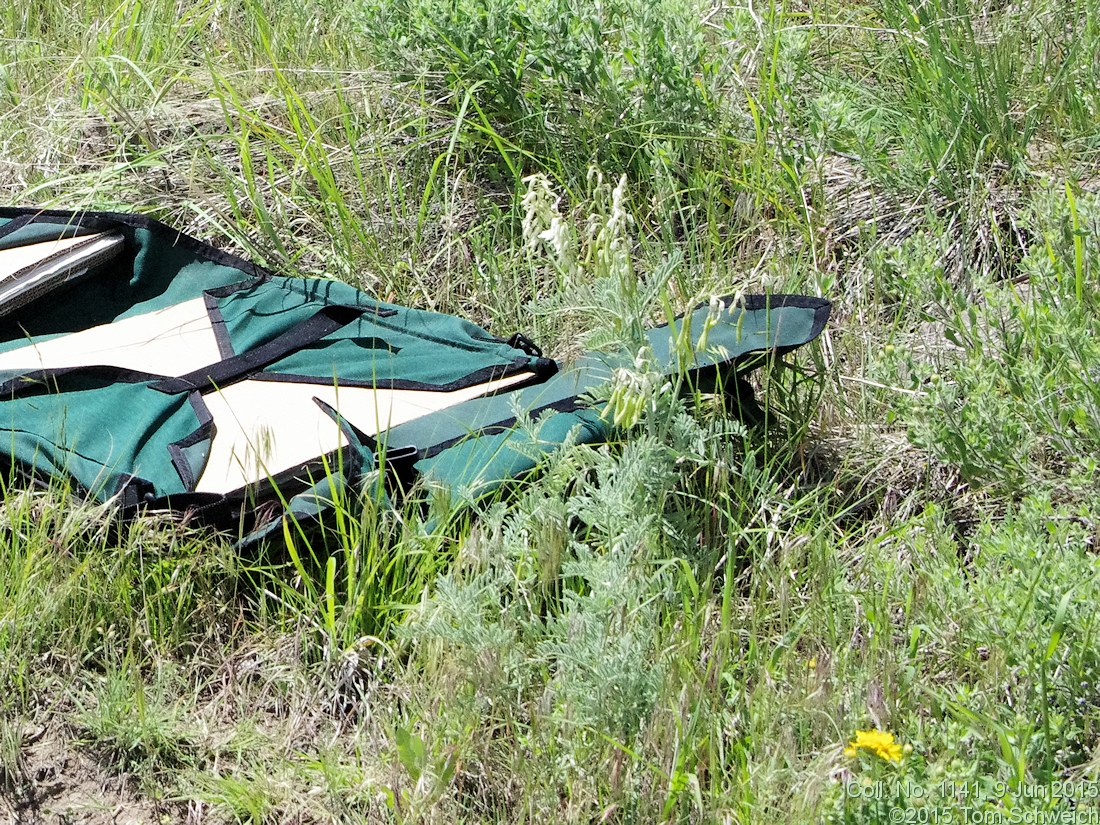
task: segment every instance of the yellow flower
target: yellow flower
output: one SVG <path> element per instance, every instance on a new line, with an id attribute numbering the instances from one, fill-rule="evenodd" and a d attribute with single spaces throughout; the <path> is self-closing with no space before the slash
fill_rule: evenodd
<path id="1" fill-rule="evenodd" d="M 887 731 L 871 730 L 857 730 L 855 737 L 844 751 L 844 756 L 855 757 L 861 750 L 866 751 L 886 761 L 901 762 L 904 747 L 895 741 L 893 734 Z"/>

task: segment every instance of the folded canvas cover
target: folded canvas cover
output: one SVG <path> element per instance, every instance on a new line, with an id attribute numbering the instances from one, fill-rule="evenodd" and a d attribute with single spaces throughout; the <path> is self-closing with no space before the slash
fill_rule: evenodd
<path id="1" fill-rule="evenodd" d="M 334 483 L 350 484 L 385 457 L 409 476 L 425 476 L 476 496 L 531 469 L 537 457 L 570 436 L 586 442 L 607 438 L 610 425 L 581 396 L 606 380 L 619 358 L 594 353 L 567 367 L 545 357 L 521 335 L 505 341 L 460 318 L 386 304 L 338 281 L 281 277 L 139 215 L 0 209 L 0 458 L 29 476 L 67 476 L 89 495 L 104 501 L 115 496 L 125 509 L 147 506 L 196 511 L 215 521 L 228 519 L 267 496 L 305 514 L 323 508 Z M 828 302 L 795 296 L 757 296 L 725 309 L 688 368 L 696 371 L 737 365 L 754 352 L 792 349 L 819 335 L 829 314 Z M 686 324 L 697 339 L 709 310 L 701 308 L 678 324 L 648 332 L 654 355 L 670 372 L 676 369 L 673 341 Z M 537 446 L 514 424 L 524 414 L 543 416 Z"/>

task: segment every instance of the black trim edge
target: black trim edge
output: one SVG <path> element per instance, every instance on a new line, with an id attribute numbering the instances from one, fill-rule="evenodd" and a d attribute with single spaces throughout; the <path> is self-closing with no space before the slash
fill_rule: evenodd
<path id="1" fill-rule="evenodd" d="M 519 420 L 513 416 L 483 426 L 477 429 L 421 449 L 420 459 L 430 459 L 458 444 L 474 438 L 481 438 L 500 434 L 515 429 Z M 553 411 L 559 413 L 570 413 L 589 408 L 578 395 L 559 400 L 524 411 L 528 418 L 533 419 L 547 411 Z"/>
<path id="2" fill-rule="evenodd" d="M 269 280 L 275 276 L 273 272 L 253 262 L 230 253 L 219 250 L 156 219 L 140 214 L 87 210 L 38 209 L 31 207 L 0 207 L 0 217 L 18 217 L 29 214 L 37 221 L 54 222 L 48 219 L 58 219 L 72 225 L 100 230 L 117 228 L 119 224 L 136 229 L 143 229 L 172 236 L 166 240 L 172 245 L 183 247 L 201 259 L 240 270 L 246 275 L 252 275 L 259 281 Z"/>
<path id="3" fill-rule="evenodd" d="M 217 431 L 213 417 L 202 398 L 201 393 L 196 391 L 189 394 L 188 400 L 192 407 L 199 421 L 199 427 L 191 433 L 179 440 L 168 445 L 168 449 L 172 463 L 188 492 L 193 492 L 198 480 L 205 468 L 205 464 L 200 470 L 198 476 L 194 474 L 183 452 L 183 448 L 191 447 L 203 440 L 212 440 Z"/>
<path id="4" fill-rule="evenodd" d="M 740 306 L 746 311 L 768 310 L 787 307 L 799 309 L 813 309 L 814 317 L 809 334 L 803 343 L 774 347 L 774 351 L 780 353 L 790 352 L 816 339 L 824 329 L 831 315 L 832 303 L 827 299 L 787 293 L 777 293 L 773 294 L 754 294 L 741 296 Z M 720 296 L 717 300 L 738 306 L 735 302 L 738 296 Z M 701 303 L 692 310 L 693 312 L 709 306 L 709 303 Z"/>
<path id="5" fill-rule="evenodd" d="M 246 352 L 201 368 L 181 376 L 163 379 L 151 385 L 152 389 L 169 394 L 215 389 L 249 377 L 264 367 L 280 359 L 286 355 L 318 340 L 352 322 L 363 314 L 359 308 L 339 305 L 327 305 L 313 315 L 269 341 Z"/>
<path id="6" fill-rule="evenodd" d="M 39 369 L 23 373 L 0 384 L 0 401 L 13 399 L 17 397 L 61 391 L 58 380 L 71 375 L 83 375 L 91 377 L 101 377 L 124 383 L 138 383 L 161 380 L 164 376 L 105 365 L 83 365 L 72 367 Z"/>
<path id="7" fill-rule="evenodd" d="M 222 359 L 228 359 L 236 356 L 228 331 L 226 323 L 221 313 L 218 298 L 211 290 L 203 291 L 203 300 L 210 323 Z"/>
<path id="8" fill-rule="evenodd" d="M 504 387 L 479 397 L 489 397 L 500 393 L 512 391 L 540 383 L 558 371 L 558 365 L 550 359 L 539 359 L 534 365 L 527 358 L 519 357 L 510 364 L 500 364 L 482 368 L 446 384 L 432 384 L 404 379 L 366 380 L 326 377 L 289 373 L 262 372 L 252 376 L 250 380 L 296 383 L 329 386 L 336 385 L 353 388 L 407 390 L 437 392 L 450 392 L 501 379 L 526 371 L 531 373 L 531 379 Z M 543 367 L 540 373 L 538 362 L 547 362 L 552 368 Z"/>

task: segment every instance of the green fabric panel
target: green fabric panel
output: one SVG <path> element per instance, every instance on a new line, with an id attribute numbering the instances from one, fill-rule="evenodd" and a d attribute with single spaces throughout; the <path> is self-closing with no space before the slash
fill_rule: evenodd
<path id="1" fill-rule="evenodd" d="M 391 381 L 413 381 L 433 387 L 446 386 L 461 381 L 479 370 L 510 367 L 520 358 L 525 366 L 533 364 L 535 359 L 503 345 L 472 353 L 461 348 L 440 344 L 377 326 L 366 320 L 352 323 L 345 331 L 330 336 L 289 355 L 267 368 L 265 372 L 272 374 L 307 375 L 332 380 L 338 375 L 341 380 L 384 384 Z M 478 383 L 489 379 L 487 374 L 479 378 Z"/>
<path id="2" fill-rule="evenodd" d="M 448 385 L 480 370 L 513 366 L 519 358 L 525 363 L 534 363 L 534 359 L 491 336 L 488 332 L 462 319 L 430 312 L 402 309 L 394 316 L 371 310 L 391 310 L 345 284 L 317 279 L 276 278 L 219 299 L 218 306 L 224 320 L 235 352 L 245 352 L 274 338 L 316 313 L 323 303 L 365 307 L 368 311 L 360 318 L 324 338 L 281 359 L 264 370 L 268 373 L 365 382 L 413 381 L 434 386 Z"/>
<path id="3" fill-rule="evenodd" d="M 202 440 L 188 447 L 180 447 L 179 449 L 189 468 L 192 476 L 196 482 L 201 476 L 209 456 L 211 444 L 210 439 Z"/>
<path id="4" fill-rule="evenodd" d="M 337 411 L 329 409 L 328 413 L 340 426 L 347 443 L 347 452 L 351 453 L 344 459 L 344 454 L 338 453 L 331 466 L 332 471 L 345 475 L 362 475 L 374 469 L 376 464 L 375 454 L 370 443 L 365 442 L 353 425 Z"/>
<path id="5" fill-rule="evenodd" d="M 170 396 L 150 389 L 146 383 L 119 383 L 112 377 L 81 372 L 59 377 L 62 392 L 17 397 L 0 402 L 0 448 L 20 463 L 48 476 L 69 475 L 102 500 L 116 492 L 119 480 L 132 474 L 154 483 L 158 496 L 184 492 L 183 482 L 171 462 L 168 445 L 194 432 L 200 424 L 185 394 Z"/>
<path id="6" fill-rule="evenodd" d="M 666 372 L 674 372 L 677 368 L 676 359 L 672 351 L 674 338 L 687 323 L 695 352 L 693 367 L 703 367 L 726 361 L 735 361 L 750 353 L 774 349 L 787 350 L 804 344 L 816 337 L 823 322 L 821 315 L 824 302 L 807 299 L 801 301 L 805 306 L 781 304 L 789 296 L 775 296 L 775 305 L 752 308 L 742 311 L 735 307 L 728 308 L 720 314 L 718 323 L 708 331 L 703 351 L 697 349 L 698 340 L 704 329 L 709 309 L 703 306 L 676 322 L 675 329 L 664 326 L 648 331 L 647 335 L 657 362 Z M 719 352 L 724 350 L 726 357 L 719 357 Z"/>
<path id="7" fill-rule="evenodd" d="M 236 291 L 218 299 L 218 308 L 229 332 L 231 345 L 235 353 L 243 353 L 272 340 L 314 315 L 325 303 L 341 303 L 325 299 L 325 294 L 332 294 L 333 290 L 317 289 L 315 296 L 289 282 L 293 279 L 277 277 L 268 281 Z"/>
<path id="8" fill-rule="evenodd" d="M 41 222 L 35 222 L 26 225 L 5 236 L 0 236 L 0 250 L 61 239 L 79 235 L 92 234 L 93 230 L 85 229 L 78 225 Z"/>
<path id="9" fill-rule="evenodd" d="M 127 240 L 127 249 L 122 255 L 105 265 L 95 277 L 83 281 L 60 293 L 29 305 L 13 315 L 0 320 L 0 352 L 121 319 L 158 310 L 199 296 L 203 289 L 217 288 L 246 280 L 247 276 L 238 269 L 198 257 L 188 248 L 171 243 L 175 234 L 160 228 L 136 228 L 118 225 Z"/>
<path id="10" fill-rule="evenodd" d="M 198 297 L 202 290 L 227 286 L 249 279 L 247 275 L 237 268 L 198 256 L 188 248 L 174 243 L 175 233 L 163 227 L 126 229 L 135 250 L 131 269 L 128 285 L 121 294 L 111 296 L 111 310 L 118 313 L 108 320 L 130 317 L 160 309 Z M 120 258 L 120 267 L 125 268 L 125 258 Z"/>
<path id="11" fill-rule="evenodd" d="M 496 490 L 507 481 L 518 478 L 536 467 L 540 458 L 552 453 L 574 432 L 575 443 L 593 443 L 606 440 L 611 430 L 610 424 L 602 420 L 598 408 L 573 411 L 551 413 L 537 425 L 538 441 L 533 440 L 527 429 L 514 428 L 502 433 L 464 440 L 428 459 L 417 462 L 415 467 L 427 481 L 448 486 L 462 501 L 471 502 Z"/>

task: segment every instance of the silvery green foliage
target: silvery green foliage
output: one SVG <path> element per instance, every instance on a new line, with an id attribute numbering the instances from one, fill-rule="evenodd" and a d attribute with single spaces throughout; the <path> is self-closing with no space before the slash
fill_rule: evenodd
<path id="1" fill-rule="evenodd" d="M 545 693 L 556 717 L 578 724 L 597 736 L 602 734 L 620 742 L 632 742 L 651 711 L 662 676 L 662 663 L 653 646 L 659 620 L 657 603 L 667 586 L 667 578 L 636 562 L 632 546 L 620 542 L 602 554 L 582 544 L 573 545 L 574 558 L 563 566 L 563 576 L 582 583 L 580 591 L 566 590 L 560 612 L 547 622 L 545 638 L 536 646 L 537 656 L 547 664 L 552 675 Z"/>
<path id="2" fill-rule="evenodd" d="M 661 515 L 664 499 L 674 484 L 674 457 L 671 451 L 651 436 L 642 435 L 624 446 L 620 457 L 615 461 L 604 454 L 596 468 L 596 482 L 574 493 L 569 503 L 570 512 L 584 523 L 612 549 L 643 545 L 648 536 L 659 535 L 665 529 Z"/>
<path id="3" fill-rule="evenodd" d="M 643 435 L 616 454 L 611 448 L 576 447 L 510 507 L 491 509 L 462 550 L 454 567 L 439 579 L 433 594 L 417 606 L 401 631 L 428 659 L 449 661 L 454 692 L 473 698 L 481 713 L 523 716 L 525 706 L 537 707 L 542 721 L 539 736 L 559 737 L 573 750 L 560 756 L 570 764 L 582 764 L 586 748 L 605 746 L 607 737 L 626 743 L 635 740 L 651 713 L 663 675 L 663 661 L 657 642 L 671 583 L 663 558 L 668 528 L 661 510 L 677 479 L 675 455 L 654 437 Z"/>

